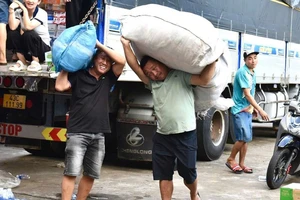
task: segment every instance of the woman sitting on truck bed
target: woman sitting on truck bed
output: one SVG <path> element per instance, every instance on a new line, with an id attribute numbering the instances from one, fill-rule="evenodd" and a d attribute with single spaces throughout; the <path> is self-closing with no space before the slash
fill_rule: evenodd
<path id="1" fill-rule="evenodd" d="M 21 26 L 21 31 L 13 31 L 7 36 L 12 38 L 13 46 L 17 53 L 18 60 L 16 64 L 8 68 L 11 70 L 18 71 L 25 70 L 32 71 L 36 71 L 41 70 L 41 65 L 39 64 L 45 60 L 45 52 L 50 51 L 50 38 L 48 30 L 48 16 L 46 11 L 38 7 L 42 0 L 24 0 L 24 4 L 19 1 L 15 0 L 9 5 L 9 26 L 11 30 L 16 30 L 19 25 Z M 31 62 L 27 68 L 27 61 Z"/>

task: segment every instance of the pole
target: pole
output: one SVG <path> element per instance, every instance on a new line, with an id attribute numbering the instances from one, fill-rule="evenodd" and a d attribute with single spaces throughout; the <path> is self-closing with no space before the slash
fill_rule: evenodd
<path id="1" fill-rule="evenodd" d="M 105 19 L 105 8 L 103 0 L 98 0 L 97 5 L 98 15 L 99 13 L 99 18 L 97 27 L 96 32 L 97 30 L 97 38 L 103 45 L 104 43 L 104 35 Z"/>

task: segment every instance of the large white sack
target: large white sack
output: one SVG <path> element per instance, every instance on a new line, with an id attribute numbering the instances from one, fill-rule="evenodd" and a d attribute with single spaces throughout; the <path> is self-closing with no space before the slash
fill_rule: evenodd
<path id="1" fill-rule="evenodd" d="M 190 73 L 197 74 L 207 65 L 218 59 L 223 52 L 225 45 L 223 41 L 218 37 L 218 32 L 209 21 L 202 17 L 191 13 L 179 11 L 167 7 L 154 4 L 147 4 L 149 5 L 139 6 L 132 9 L 120 18 L 122 25 L 121 31 L 123 36 L 131 41 L 133 50 L 139 61 L 144 55 L 148 55 L 160 61 L 168 66 L 168 67 L 185 71 Z"/>
<path id="2" fill-rule="evenodd" d="M 214 75 L 212 79 L 207 86 L 203 87 L 199 86 L 194 87 L 195 107 L 196 112 L 204 112 L 204 116 L 205 114 L 205 110 L 206 112 L 209 108 L 214 107 L 217 109 L 222 110 L 226 110 L 232 106 L 234 105 L 234 103 L 232 99 L 226 99 L 221 97 L 221 95 L 223 91 L 227 85 L 230 80 L 231 76 L 232 69 L 231 68 L 231 61 L 229 51 L 227 48 L 224 52 L 216 64 L 216 70 Z"/>

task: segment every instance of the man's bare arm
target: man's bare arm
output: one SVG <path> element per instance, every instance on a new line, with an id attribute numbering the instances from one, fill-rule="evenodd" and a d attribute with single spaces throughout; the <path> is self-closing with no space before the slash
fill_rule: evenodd
<path id="1" fill-rule="evenodd" d="M 144 73 L 142 69 L 138 63 L 136 58 L 130 46 L 130 41 L 126 39 L 123 37 L 121 37 L 121 42 L 122 42 L 125 55 L 126 59 L 128 64 L 131 68 L 137 75 L 141 80 L 144 84 L 148 85 L 150 81 L 150 80 Z"/>
<path id="2" fill-rule="evenodd" d="M 71 85 L 69 81 L 68 80 L 68 72 L 61 70 L 61 71 L 56 79 L 55 85 L 55 89 L 58 91 L 62 91 L 60 92 L 67 90 L 71 88 Z"/>
<path id="3" fill-rule="evenodd" d="M 206 66 L 199 75 L 192 75 L 191 80 L 191 84 L 193 85 L 202 86 L 206 86 L 211 80 L 215 73 L 216 61 Z"/>
<path id="4" fill-rule="evenodd" d="M 114 73 L 117 77 L 121 75 L 122 72 L 126 62 L 125 57 L 118 53 L 114 50 L 109 48 L 102 44 L 97 40 L 96 45 L 97 48 L 102 50 L 116 63 L 114 64 L 112 69 Z"/>
<path id="5" fill-rule="evenodd" d="M 249 88 L 245 88 L 244 87 L 243 92 L 245 96 L 245 97 L 254 108 L 255 109 L 256 109 L 261 116 L 262 118 L 263 119 L 267 121 L 269 121 L 269 118 L 266 112 L 258 105 L 256 101 L 250 93 L 250 89 Z"/>

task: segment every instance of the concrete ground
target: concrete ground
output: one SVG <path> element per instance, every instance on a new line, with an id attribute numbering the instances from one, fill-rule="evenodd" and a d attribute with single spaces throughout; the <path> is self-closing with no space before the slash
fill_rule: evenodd
<path id="1" fill-rule="evenodd" d="M 218 160 L 209 162 L 198 162 L 197 167 L 199 180 L 198 185 L 202 200 L 226 200 L 230 199 L 249 200 L 272 200 L 279 199 L 280 194 L 280 190 L 270 190 L 264 181 L 258 181 L 258 176 L 265 176 L 269 161 L 271 157 L 275 142 L 274 130 L 268 131 L 259 127 L 256 132 L 253 142 L 250 143 L 246 162 L 248 166 L 253 167 L 255 173 L 251 174 L 233 174 L 225 165 L 226 160 L 231 151 L 232 144 L 227 144 L 223 155 Z M 63 170 L 60 166 L 64 160 L 57 158 L 36 157 L 19 148 L 5 147 L 0 144 L 0 170 L 14 174 L 28 174 L 31 178 L 28 180 L 22 180 L 19 186 L 12 189 L 15 196 L 20 199 L 29 200 L 60 199 L 60 187 Z M 130 200 L 158 200 L 160 197 L 158 186 L 158 182 L 152 180 L 151 166 L 146 164 L 132 163 L 124 163 L 117 161 L 112 157 L 107 154 L 107 159 L 104 163 L 101 174 L 101 179 L 96 181 L 90 195 L 89 199 Z M 184 185 L 181 179 L 175 171 L 174 180 L 174 187 L 173 200 L 189 200 L 188 190 Z M 298 181 L 297 177 L 288 176 L 285 184 Z"/>

